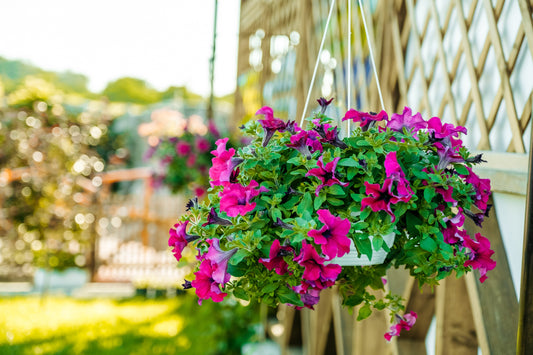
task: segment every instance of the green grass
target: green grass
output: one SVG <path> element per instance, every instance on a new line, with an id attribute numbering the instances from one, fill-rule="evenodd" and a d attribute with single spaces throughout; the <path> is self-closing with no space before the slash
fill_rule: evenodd
<path id="1" fill-rule="evenodd" d="M 241 345 L 255 335 L 251 327 L 258 321 L 257 307 L 244 307 L 231 300 L 220 304 L 204 301 L 203 306 L 198 306 L 194 297 L 188 295 L 172 299 L 153 300 L 141 299 L 133 299 L 120 301 L 107 299 L 85 300 L 51 296 L 41 299 L 37 297 L 0 298 L 0 355 L 66 354 L 130 355 L 161 354 L 239 354 Z"/>

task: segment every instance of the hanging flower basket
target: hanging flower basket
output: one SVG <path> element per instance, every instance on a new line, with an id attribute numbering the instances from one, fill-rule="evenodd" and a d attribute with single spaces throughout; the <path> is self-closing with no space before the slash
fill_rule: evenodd
<path id="1" fill-rule="evenodd" d="M 416 317 L 414 313 L 399 315 L 404 309 L 400 296 L 390 295 L 377 299 L 368 289 L 384 289 L 386 269 L 404 266 L 422 284 L 436 285 L 438 281 L 453 274 L 460 276 L 474 268 L 479 270 L 483 282 L 487 271 L 495 267 L 489 241 L 478 232 L 473 238 L 462 228 L 465 217 L 472 218 L 479 226 L 489 212 L 490 181 L 477 176 L 470 167 L 483 161 L 480 156 L 472 156 L 462 144 L 459 134 L 466 134 L 466 129 L 448 124 L 435 117 L 427 121 L 407 108 L 400 114 L 388 115 L 384 110 L 376 114 L 349 110 L 342 120 L 359 123 L 349 136 L 341 139 L 338 129 L 326 114 L 326 109 L 331 100 L 319 99 L 320 109 L 309 121 L 305 130 L 292 121 L 276 119 L 271 108 L 265 106 L 256 113 L 263 118 L 247 123 L 241 131 L 252 139 L 248 145 L 235 149 L 226 149 L 227 139 L 217 140 L 209 173 L 211 187 L 206 202 L 191 200 L 188 205 L 189 213 L 181 217 L 170 231 L 169 245 L 179 261 L 185 248 L 197 249 L 195 273 L 184 284 L 184 288 L 194 288 L 200 303 L 208 298 L 218 303 L 229 294 L 244 300 L 257 300 L 273 306 L 282 303 L 311 308 L 318 302 L 322 290 L 337 284 L 344 305 L 352 307 L 360 304 L 358 320 L 368 317 L 373 310 L 390 309 L 394 325 L 387 338 L 413 326 Z M 372 265 L 363 266 L 362 258 Z"/>

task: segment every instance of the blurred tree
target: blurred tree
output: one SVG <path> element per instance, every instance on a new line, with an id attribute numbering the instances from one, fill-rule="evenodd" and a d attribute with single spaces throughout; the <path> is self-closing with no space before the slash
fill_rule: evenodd
<path id="1" fill-rule="evenodd" d="M 127 77 L 123 77 L 109 83 L 102 93 L 104 96 L 108 97 L 110 101 L 135 103 L 142 104 L 150 104 L 155 103 L 161 100 L 161 94 L 143 80 L 137 78 Z"/>

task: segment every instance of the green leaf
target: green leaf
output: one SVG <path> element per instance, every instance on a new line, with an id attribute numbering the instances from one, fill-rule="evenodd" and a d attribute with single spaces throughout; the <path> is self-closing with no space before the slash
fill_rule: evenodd
<path id="1" fill-rule="evenodd" d="M 241 248 L 231 257 L 230 262 L 230 263 L 234 265 L 238 265 L 244 258 L 250 254 L 251 253 L 247 250 L 243 248 Z"/>
<path id="2" fill-rule="evenodd" d="M 364 299 L 361 295 L 357 294 L 355 294 L 348 297 L 348 298 L 343 301 L 344 305 L 351 307 L 359 305 Z"/>
<path id="3" fill-rule="evenodd" d="M 368 223 L 363 221 L 360 221 L 352 224 L 352 228 L 355 230 L 362 230 L 368 227 L 369 225 Z"/>
<path id="4" fill-rule="evenodd" d="M 329 192 L 330 194 L 343 196 L 346 194 L 345 191 L 342 186 L 335 184 L 336 185 L 329 186 Z"/>
<path id="5" fill-rule="evenodd" d="M 329 198 L 328 197 L 327 202 L 334 206 L 340 206 L 344 205 L 344 201 L 341 200 L 336 198 Z"/>
<path id="6" fill-rule="evenodd" d="M 373 254 L 372 245 L 369 238 L 363 238 L 365 239 L 358 238 L 356 237 L 354 242 L 358 250 L 361 254 L 366 255 L 370 260 Z"/>
<path id="7" fill-rule="evenodd" d="M 277 208 L 273 208 L 269 211 L 271 212 L 272 220 L 275 221 L 279 218 L 280 219 L 282 219 L 282 215 L 281 211 Z"/>
<path id="8" fill-rule="evenodd" d="M 309 211 L 313 206 L 313 203 L 311 195 L 309 192 L 306 192 L 303 197 L 302 201 L 298 207 L 297 210 L 298 214 L 303 215 L 305 211 Z"/>
<path id="9" fill-rule="evenodd" d="M 424 239 L 420 242 L 420 244 L 421 248 L 425 250 L 430 252 L 434 252 L 437 248 L 437 244 L 432 238 L 428 237 Z"/>
<path id="10" fill-rule="evenodd" d="M 235 297 L 246 301 L 249 300 L 249 297 L 247 293 L 241 288 L 237 288 L 233 290 L 233 294 Z"/>
<path id="11" fill-rule="evenodd" d="M 292 196 L 289 200 L 281 205 L 282 207 L 286 209 L 290 209 L 294 207 L 297 203 L 298 202 L 299 202 L 301 197 L 298 195 L 294 196 Z"/>
<path id="12" fill-rule="evenodd" d="M 314 199 L 314 209 L 317 210 L 318 210 L 324 201 L 326 201 L 326 194 L 320 194 L 319 196 Z"/>
<path id="13" fill-rule="evenodd" d="M 469 175 L 469 172 L 465 166 L 461 164 L 454 164 L 454 167 L 457 173 L 461 175 Z"/>
<path id="14" fill-rule="evenodd" d="M 263 287 L 261 291 L 263 293 L 269 293 L 277 289 L 280 285 L 280 283 L 269 283 Z"/>
<path id="15" fill-rule="evenodd" d="M 430 188 L 425 188 L 424 191 L 424 196 L 425 200 L 429 203 L 431 202 L 433 197 L 434 197 L 436 193 L 434 189 Z"/>
<path id="16" fill-rule="evenodd" d="M 235 277 L 240 277 L 245 275 L 248 268 L 246 264 L 247 263 L 240 263 L 237 265 L 233 265 L 230 263 L 228 263 L 228 265 L 227 272 L 231 275 Z"/>
<path id="17" fill-rule="evenodd" d="M 299 295 L 292 291 L 292 290 L 285 288 L 283 288 L 278 290 L 277 294 L 281 303 L 287 303 L 298 306 L 304 306 L 303 302 L 300 300 Z"/>
<path id="18" fill-rule="evenodd" d="M 380 236 L 374 236 L 372 240 L 372 244 L 373 248 L 374 251 L 378 251 L 382 248 L 383 242 L 383 238 Z"/>
<path id="19" fill-rule="evenodd" d="M 301 161 L 300 156 L 295 156 L 297 157 L 294 157 L 288 160 L 287 163 L 290 164 L 297 165 L 301 165 Z"/>
<path id="20" fill-rule="evenodd" d="M 358 162 L 354 159 L 352 158 L 354 157 L 348 157 L 350 158 L 345 158 L 338 161 L 338 165 L 343 166 L 353 167 L 357 167 L 358 166 Z"/>
<path id="21" fill-rule="evenodd" d="M 371 315 L 372 311 L 370 306 L 371 305 L 367 303 L 360 308 L 359 311 L 357 318 L 358 321 L 363 320 L 367 318 Z"/>

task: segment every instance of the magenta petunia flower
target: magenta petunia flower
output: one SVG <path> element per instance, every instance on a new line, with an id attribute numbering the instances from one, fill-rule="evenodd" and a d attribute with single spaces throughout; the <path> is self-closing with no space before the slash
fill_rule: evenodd
<path id="1" fill-rule="evenodd" d="M 401 331 L 405 329 L 405 330 L 409 331 L 415 323 L 417 318 L 417 314 L 412 311 L 402 316 L 395 314 L 396 324 L 392 325 L 389 332 L 385 333 L 384 336 L 387 341 L 391 340 L 393 336 L 399 336 Z"/>
<path id="2" fill-rule="evenodd" d="M 467 167 L 465 168 L 469 171 L 469 175 L 461 175 L 465 180 L 465 182 L 473 185 L 475 193 L 474 199 L 474 203 L 481 211 L 485 212 L 488 207 L 488 201 L 490 197 L 491 192 L 490 179 L 481 179 L 471 168 Z"/>
<path id="3" fill-rule="evenodd" d="M 179 141 L 176 145 L 175 149 L 177 154 L 182 157 L 188 155 L 191 151 L 191 147 L 189 143 L 181 141 Z"/>
<path id="4" fill-rule="evenodd" d="M 231 148 L 226 151 L 226 145 L 228 138 L 216 140 L 217 149 L 210 152 L 215 156 L 212 160 L 212 166 L 209 170 L 210 182 L 211 186 L 218 186 L 228 182 L 230 182 L 233 171 L 239 164 L 243 162 L 243 158 L 234 157 L 235 153 L 235 149 Z"/>
<path id="5" fill-rule="evenodd" d="M 305 268 L 303 275 L 303 280 L 310 281 L 327 282 L 329 281 L 334 283 L 342 270 L 341 266 L 337 264 L 332 264 L 324 265 L 325 259 L 319 256 L 315 248 L 312 244 L 308 244 L 305 240 L 302 243 L 302 248 L 300 254 L 293 259 Z"/>
<path id="6" fill-rule="evenodd" d="M 257 187 L 260 185 L 253 179 L 248 186 L 244 186 L 234 183 L 229 183 L 225 185 L 223 191 L 220 192 L 220 210 L 225 212 L 230 217 L 235 217 L 238 215 L 244 215 L 254 209 L 257 203 L 250 201 L 255 197 L 259 195 L 259 193 L 269 191 L 269 190 L 261 186 L 258 190 Z"/>
<path id="7" fill-rule="evenodd" d="M 443 123 L 440 118 L 436 117 L 432 117 L 427 123 L 428 131 L 433 132 L 435 138 L 442 138 L 453 137 L 457 138 L 461 132 L 462 133 L 467 134 L 467 129 L 462 126 L 454 126 L 453 124 Z"/>
<path id="8" fill-rule="evenodd" d="M 350 183 L 345 183 L 338 180 L 335 176 L 335 170 L 340 157 L 335 158 L 333 161 L 329 162 L 324 165 L 323 156 L 320 156 L 317 162 L 318 168 L 314 168 L 309 170 L 306 176 L 314 176 L 320 179 L 322 183 L 316 188 L 315 195 L 318 196 L 321 189 L 325 186 L 331 186 L 335 184 L 338 184 L 344 187 L 348 186 Z"/>
<path id="9" fill-rule="evenodd" d="M 285 275 L 288 271 L 288 263 L 284 260 L 284 256 L 291 255 L 294 253 L 294 249 L 289 246 L 281 246 L 279 240 L 275 239 L 272 244 L 270 250 L 269 254 L 269 258 L 260 258 L 259 261 L 262 264 L 269 270 L 274 269 L 278 275 Z"/>
<path id="10" fill-rule="evenodd" d="M 438 143 L 434 145 L 437 147 L 437 153 L 439 157 L 439 162 L 437 166 L 437 170 L 442 170 L 448 167 L 449 164 L 454 163 L 463 163 L 464 161 L 463 157 L 458 153 L 456 149 L 448 145 L 443 145 Z"/>
<path id="11" fill-rule="evenodd" d="M 264 138 L 263 136 L 262 146 L 265 147 L 268 143 L 276 131 L 283 132 L 287 127 L 286 123 L 282 120 L 274 117 L 272 108 L 268 107 L 269 106 L 264 106 L 256 112 L 256 116 L 257 115 L 263 114 L 265 119 L 258 120 L 265 132 Z"/>
<path id="12" fill-rule="evenodd" d="M 212 278 L 219 283 L 225 283 L 229 281 L 231 275 L 227 271 L 227 264 L 230 258 L 236 253 L 238 249 L 234 248 L 228 251 L 223 251 L 220 247 L 220 240 L 215 238 L 211 239 L 206 239 L 209 244 L 209 248 L 207 253 L 203 255 L 203 260 L 209 260 L 211 263 L 211 265 L 216 265 L 216 268 L 213 268 Z"/>
<path id="13" fill-rule="evenodd" d="M 320 230 L 313 229 L 308 232 L 308 236 L 314 239 L 315 244 L 320 245 L 323 253 L 331 259 L 337 256 L 341 257 L 350 251 L 350 240 L 347 236 L 349 232 L 351 225 L 348 219 L 341 219 L 343 218 L 333 216 L 329 210 L 323 209 L 317 211 L 319 221 L 321 221 L 324 225 Z"/>
<path id="14" fill-rule="evenodd" d="M 392 184 L 391 183 L 389 193 L 399 198 L 406 198 L 408 202 L 414 193 L 411 188 L 409 181 L 405 178 L 405 174 L 402 169 L 397 160 L 396 152 L 389 152 L 385 158 L 384 164 L 386 173 L 386 176 L 396 183 L 396 185 Z M 394 194 L 394 187 L 396 187 L 396 190 Z"/>
<path id="15" fill-rule="evenodd" d="M 186 165 L 186 166 L 190 168 L 194 166 L 196 162 L 197 156 L 193 154 L 192 154 L 187 158 Z"/>
<path id="16" fill-rule="evenodd" d="M 190 235 L 186 233 L 187 225 L 189 221 L 180 222 L 176 223 L 173 228 L 169 229 L 169 234 L 168 245 L 174 249 L 172 251 L 177 261 L 181 259 L 183 250 L 187 245 L 188 243 L 196 240 L 200 238 L 200 236 L 194 235 Z"/>
<path id="17" fill-rule="evenodd" d="M 206 300 L 210 298 L 215 302 L 221 302 L 227 294 L 221 291 L 220 287 L 220 283 L 215 281 L 212 276 L 218 266 L 216 264 L 212 264 L 209 260 L 203 260 L 200 265 L 199 271 L 195 272 L 195 280 L 191 281 L 191 286 L 195 288 L 195 291 L 199 299 L 197 303 L 201 304 L 202 300 Z"/>
<path id="18" fill-rule="evenodd" d="M 346 113 L 342 120 L 343 121 L 350 119 L 355 122 L 359 122 L 361 127 L 366 130 L 369 126 L 371 122 L 388 121 L 388 117 L 387 113 L 383 109 L 380 113 L 367 112 L 363 112 L 357 111 L 353 109 L 349 109 Z"/>
<path id="19" fill-rule="evenodd" d="M 404 107 L 402 115 L 396 113 L 392 115 L 390 120 L 387 124 L 386 127 L 394 131 L 402 132 L 404 127 L 405 128 L 413 133 L 417 132 L 418 130 L 423 129 L 427 127 L 427 123 L 422 117 L 420 113 L 416 113 L 413 117 L 412 110 L 408 107 Z"/>
<path id="20" fill-rule="evenodd" d="M 391 204 L 395 204 L 399 202 L 407 202 L 410 200 L 410 196 L 408 197 L 399 197 L 395 196 L 390 193 L 391 189 L 392 180 L 388 178 L 384 180 L 382 188 L 377 184 L 370 184 L 365 181 L 364 183 L 366 188 L 365 192 L 369 197 L 362 198 L 361 205 L 361 210 L 368 206 L 375 212 L 383 210 L 387 212 L 391 217 L 391 222 L 395 222 L 395 216 L 391 209 Z"/>
<path id="21" fill-rule="evenodd" d="M 496 261 L 492 260 L 491 257 L 494 253 L 494 251 L 490 249 L 490 241 L 479 233 L 476 233 L 475 237 L 477 242 L 470 238 L 465 238 L 463 246 L 470 250 L 469 256 L 469 260 L 464 263 L 464 266 L 472 266 L 473 269 L 478 269 L 480 273 L 480 282 L 484 282 L 487 278 L 486 273 L 496 267 Z"/>

